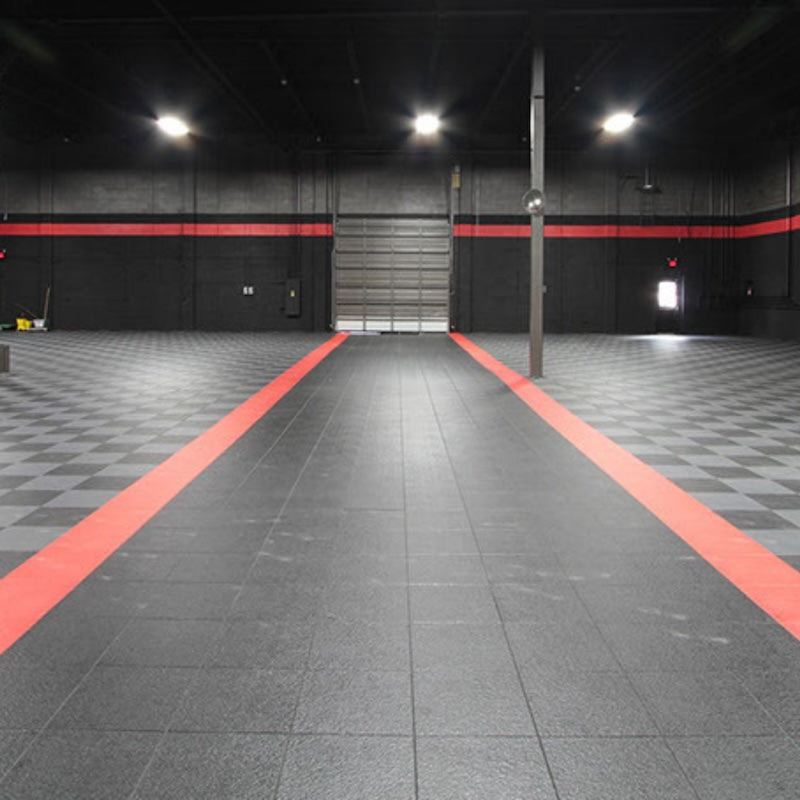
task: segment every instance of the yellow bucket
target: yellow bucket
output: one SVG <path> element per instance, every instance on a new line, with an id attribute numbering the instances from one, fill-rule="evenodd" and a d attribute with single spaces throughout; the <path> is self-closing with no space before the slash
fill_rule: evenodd
<path id="1" fill-rule="evenodd" d="M 17 331 L 23 331 L 31 329 L 33 327 L 33 323 L 29 320 L 25 318 L 16 318 Z"/>

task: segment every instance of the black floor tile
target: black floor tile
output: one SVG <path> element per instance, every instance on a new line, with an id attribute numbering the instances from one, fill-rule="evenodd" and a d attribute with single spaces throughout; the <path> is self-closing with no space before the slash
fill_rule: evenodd
<path id="1" fill-rule="evenodd" d="M 207 662 L 210 667 L 232 667 L 244 669 L 251 668 L 283 670 L 304 670 L 308 661 L 314 627 L 313 623 L 304 624 L 300 622 L 277 622 L 273 623 L 257 620 L 241 620 L 228 623 L 209 656 Z"/>
<path id="2" fill-rule="evenodd" d="M 35 732 L 23 730 L 0 730 L 0 781 L 2 781 L 2 777 L 8 772 L 17 760 L 32 742 L 35 736 Z"/>
<path id="3" fill-rule="evenodd" d="M 412 735 L 412 723 L 410 672 L 406 671 L 322 670 L 309 673 L 304 680 L 293 728 L 294 733 L 365 735 Z"/>
<path id="4" fill-rule="evenodd" d="M 136 619 L 131 622 L 104 653 L 100 663 L 104 665 L 123 666 L 180 667 L 195 667 L 201 664 L 222 633 L 224 626 L 222 622 L 210 621 L 159 619 Z"/>
<path id="5" fill-rule="evenodd" d="M 656 736 L 660 731 L 626 675 L 618 672 L 574 672 L 563 671 L 558 675 L 544 675 L 539 671 L 522 668 L 523 684 L 539 733 L 546 737 Z"/>
<path id="6" fill-rule="evenodd" d="M 594 623 L 582 621 L 572 621 L 567 624 L 515 622 L 505 623 L 505 629 L 516 663 L 530 674 L 558 675 L 563 671 L 578 670 L 619 672 L 622 668 Z"/>
<path id="7" fill-rule="evenodd" d="M 181 797 L 196 800 L 220 800 L 225 797 L 240 800 L 262 800 L 273 795 L 278 781 L 285 744 L 285 737 L 265 734 L 219 733 L 170 733 L 161 742 L 137 788 L 132 800 L 176 800 Z"/>
<path id="8" fill-rule="evenodd" d="M 161 731 L 165 729 L 171 714 L 195 673 L 194 669 L 129 666 L 97 666 L 89 673 L 50 724 L 53 729 L 77 729 L 135 731 Z"/>
<path id="9" fill-rule="evenodd" d="M 697 796 L 682 769 L 663 740 L 649 737 L 610 737 L 606 738 L 544 738 L 544 748 L 560 797 L 576 800 L 697 800 Z"/>
<path id="10" fill-rule="evenodd" d="M 0 685 L 8 687 L 0 697 L 0 729 L 20 729 L 37 730 L 42 727 L 69 697 L 78 685 L 85 671 L 75 667 L 61 667 L 54 669 L 35 665 L 11 658 L 3 658 L 0 662 Z"/>
<path id="11" fill-rule="evenodd" d="M 669 744 L 694 787 L 700 800 L 750 800 L 756 796 L 760 800 L 786 800 L 800 795 L 800 762 L 797 743 L 785 737 L 758 736 L 753 737 L 675 738 L 669 740 Z"/>
<path id="12" fill-rule="evenodd" d="M 538 741 L 534 738 L 510 737 L 420 737 L 417 741 L 417 753 L 420 800 L 516 800 L 555 800 L 556 796 Z"/>
<path id="13" fill-rule="evenodd" d="M 414 678 L 416 731 L 418 735 L 469 736 L 533 736 L 534 730 L 517 673 L 512 670 L 472 670 L 468 672 L 461 670 L 458 664 L 451 663 L 445 667 L 436 667 L 415 671 Z"/>
<path id="14" fill-rule="evenodd" d="M 671 672 L 644 672 L 631 674 L 631 681 L 655 720 L 660 731 L 667 736 L 742 735 L 756 736 L 782 733 L 779 726 L 736 676 L 728 672 L 717 672 L 682 674 Z"/>
<path id="15" fill-rule="evenodd" d="M 0 784 L 0 796 L 9 800 L 100 800 L 104 798 L 123 798 L 129 796 L 159 739 L 159 734 L 153 733 L 122 731 L 69 731 L 46 731 Z"/>
<path id="16" fill-rule="evenodd" d="M 297 671 L 219 668 L 204 668 L 197 675 L 170 724 L 171 731 L 220 732 L 253 732 L 274 733 L 289 732 L 302 682 L 302 674 Z"/>
<path id="17" fill-rule="evenodd" d="M 402 624 L 377 624 L 361 621 L 345 621 L 335 618 L 324 617 L 319 623 L 314 634 L 308 664 L 311 670 L 402 670 L 408 668 L 410 662 L 408 625 Z"/>
<path id="18" fill-rule="evenodd" d="M 118 617 L 90 618 L 54 611 L 44 618 L 12 646 L 2 657 L 1 662 L 14 663 L 22 667 L 26 665 L 34 669 L 41 668 L 56 670 L 74 667 L 90 668 L 102 655 L 126 626 L 128 620 Z"/>
<path id="19" fill-rule="evenodd" d="M 494 598 L 486 585 L 473 586 L 467 585 L 410 585 L 411 620 L 416 623 L 425 622 L 451 623 L 456 622 L 479 624 L 500 622 Z"/>
<path id="20" fill-rule="evenodd" d="M 277 796 L 278 800 L 362 800 L 366 798 L 380 798 L 384 800 L 413 800 L 415 794 L 413 743 L 409 737 L 301 736 L 291 737 Z"/>
<path id="21" fill-rule="evenodd" d="M 496 624 L 452 623 L 417 623 L 412 625 L 413 661 L 415 670 L 442 669 L 457 663 L 465 671 L 486 672 L 496 670 L 510 673 L 514 668 L 514 662 L 502 627 Z"/>

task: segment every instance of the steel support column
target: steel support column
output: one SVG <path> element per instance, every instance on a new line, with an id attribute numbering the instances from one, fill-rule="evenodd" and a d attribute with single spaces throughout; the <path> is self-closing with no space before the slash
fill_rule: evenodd
<path id="1" fill-rule="evenodd" d="M 544 247 L 544 215 L 533 213 L 531 217 L 531 250 L 530 317 L 529 321 L 530 343 L 529 374 L 535 378 L 541 377 L 543 373 L 543 273 Z M 544 192 L 544 120 L 544 47 L 540 44 L 534 43 L 533 47 L 530 104 L 530 154 L 531 188 Z"/>

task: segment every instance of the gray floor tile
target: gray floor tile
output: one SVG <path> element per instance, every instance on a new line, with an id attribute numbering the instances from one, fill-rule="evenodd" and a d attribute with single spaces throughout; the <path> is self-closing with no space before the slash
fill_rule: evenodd
<path id="1" fill-rule="evenodd" d="M 415 556 L 410 558 L 408 566 L 410 582 L 414 584 L 485 584 L 487 580 L 481 557 L 474 555 L 450 554 L 435 554 L 437 555 Z"/>
<path id="2" fill-rule="evenodd" d="M 519 736 L 532 736 L 534 731 L 522 688 L 515 672 L 510 670 L 464 671 L 457 664 L 415 671 L 414 682 L 415 723 L 418 735 Z"/>
<path id="3" fill-rule="evenodd" d="M 558 675 L 565 670 L 607 671 L 616 672 L 622 669 L 594 623 L 575 621 L 566 626 L 556 623 L 506 623 L 505 628 L 516 663 L 530 674 Z"/>
<path id="4" fill-rule="evenodd" d="M 289 732 L 302 680 L 301 672 L 278 670 L 215 668 L 202 669 L 197 675 L 170 723 L 170 731 L 245 732 L 279 733 Z"/>
<path id="5" fill-rule="evenodd" d="M 564 579 L 552 579 L 535 583 L 517 584 L 497 584 L 493 586 L 493 591 L 501 617 L 505 623 L 515 622 L 544 623 L 559 621 L 566 625 L 577 623 L 590 623 L 591 619 L 586 608 L 576 593 L 571 582 Z"/>
<path id="6" fill-rule="evenodd" d="M 175 800 L 180 797 L 195 800 L 219 800 L 223 798 L 236 798 L 240 800 L 262 800 L 267 797 L 272 797 L 278 781 L 285 744 L 285 737 L 264 734 L 218 733 L 214 734 L 170 733 L 161 742 L 133 796 L 134 800 Z"/>
<path id="7" fill-rule="evenodd" d="M 502 627 L 495 624 L 456 623 L 416 623 L 412 625 L 413 661 L 415 670 L 425 670 L 435 668 L 444 668 L 454 663 L 459 664 L 465 672 L 474 671 L 483 672 L 495 670 L 510 672 L 514 669 L 513 659 Z"/>
<path id="8" fill-rule="evenodd" d="M 669 744 L 693 785 L 700 800 L 749 800 L 754 797 L 764 800 L 786 800 L 800 795 L 800 763 L 798 745 L 787 738 L 765 736 L 753 737 L 682 738 L 669 740 Z"/>
<path id="9" fill-rule="evenodd" d="M 334 797 L 338 800 L 362 800 L 366 798 L 380 798 L 384 800 L 412 800 L 415 796 L 414 759 L 411 739 L 405 737 L 304 736 L 291 737 L 277 795 L 278 800 L 329 800 Z"/>
<path id="10" fill-rule="evenodd" d="M 160 731 L 165 729 L 172 711 L 178 703 L 194 674 L 195 670 L 182 668 L 163 668 L 132 666 L 98 666 L 90 672 L 50 724 L 55 729 L 77 729 L 135 731 Z"/>
<path id="11" fill-rule="evenodd" d="M 410 672 L 321 670 L 309 673 L 305 678 L 293 727 L 294 733 L 388 735 L 411 735 L 412 729 Z"/>
<path id="12" fill-rule="evenodd" d="M 186 620 L 142 619 L 133 620 L 109 647 L 103 655 L 100 663 L 104 665 L 175 667 L 195 667 L 201 664 L 222 633 L 223 622 Z"/>
<path id="13" fill-rule="evenodd" d="M 560 796 L 572 800 L 698 800 L 682 769 L 664 742 L 658 738 L 590 738 L 562 739 L 546 738 L 544 748 Z"/>
<path id="14" fill-rule="evenodd" d="M 776 723 L 780 725 L 783 731 L 796 738 L 800 737 L 800 675 L 793 669 L 783 670 L 747 670 L 738 674 L 743 684 L 756 700 Z"/>
<path id="15" fill-rule="evenodd" d="M 631 681 L 658 725 L 659 731 L 668 736 L 695 736 L 714 735 L 719 736 L 780 734 L 782 731 L 761 705 L 733 674 L 721 671 L 705 673 L 647 672 L 630 674 Z"/>
<path id="16" fill-rule="evenodd" d="M 142 732 L 80 731 L 47 731 L 36 741 L 26 755 L 0 784 L 0 794 L 8 800 L 50 800 L 57 797 L 61 800 L 97 800 L 129 796 L 159 739 L 159 734 Z"/>
<path id="17" fill-rule="evenodd" d="M 414 622 L 431 622 L 500 623 L 493 595 L 486 586 L 430 585 L 411 585 L 410 590 L 411 615 Z"/>
<path id="18" fill-rule="evenodd" d="M 625 674 L 614 672 L 563 672 L 559 675 L 544 675 L 539 671 L 522 668 L 523 683 L 537 728 L 542 736 L 586 736 L 590 737 L 609 736 L 658 736 L 659 730 Z"/>
<path id="19" fill-rule="evenodd" d="M 28 747 L 34 739 L 35 732 L 23 730 L 0 730 L 0 779 L 5 775 Z"/>
<path id="20" fill-rule="evenodd" d="M 14 688 L 3 692 L 0 701 L 0 729 L 19 729 L 38 730 L 62 705 L 76 688 L 85 673 L 84 669 L 74 667 L 48 668 L 28 663 L 23 660 L 4 657 L 0 662 L 0 685 Z"/>
<path id="21" fill-rule="evenodd" d="M 488 737 L 478 738 L 420 737 L 417 741 L 417 752 L 420 800 L 520 800 L 555 800 L 556 795 L 536 738 Z"/>
<path id="22" fill-rule="evenodd" d="M 327 669 L 336 670 L 406 670 L 410 663 L 408 626 L 403 624 L 375 624 L 359 621 L 345 621 L 325 617 L 320 621 L 315 631 L 308 661 L 309 668 L 313 670 Z"/>
<path id="23" fill-rule="evenodd" d="M 64 615 L 55 610 L 43 618 L 2 656 L 3 661 L 10 664 L 15 663 L 29 668 L 58 670 L 79 667 L 87 670 L 97 661 L 126 626 L 128 620 L 118 617 L 91 618 L 78 615 Z"/>
<path id="24" fill-rule="evenodd" d="M 284 670 L 303 670 L 308 660 L 313 633 L 313 624 L 306 625 L 295 623 L 273 623 L 256 620 L 242 620 L 228 623 L 222 635 L 209 655 L 208 666 L 221 667 L 253 668 Z"/>

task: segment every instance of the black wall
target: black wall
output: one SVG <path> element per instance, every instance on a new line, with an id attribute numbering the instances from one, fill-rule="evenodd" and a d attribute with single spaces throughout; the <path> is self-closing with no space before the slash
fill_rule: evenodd
<path id="1" fill-rule="evenodd" d="M 11 322 L 22 305 L 39 315 L 48 286 L 53 289 L 49 317 L 60 328 L 287 330 L 324 330 L 331 324 L 331 228 L 339 214 L 437 215 L 454 221 L 451 323 L 458 330 L 524 331 L 528 325 L 529 243 L 520 203 L 528 182 L 527 155 L 442 154 L 402 152 L 390 155 L 279 157 L 247 142 L 198 142 L 181 151 L 151 143 L 72 146 L 0 151 L 0 195 L 7 225 L 154 225 L 153 235 L 128 235 L 118 227 L 93 229 L 106 235 L 70 235 L 85 229 L 40 227 L 32 236 L 0 235 L 7 256 L 0 266 L 0 321 Z M 793 210 L 792 163 L 785 147 L 752 160 L 738 175 L 736 162 L 713 161 L 704 154 L 677 153 L 654 160 L 620 150 L 549 154 L 546 167 L 545 330 L 650 333 L 660 326 L 654 295 L 668 256 L 678 257 L 685 301 L 676 328 L 688 332 L 794 336 L 794 301 L 800 289 L 800 244 L 797 233 L 737 237 L 740 226 L 785 218 Z M 270 234 L 221 235 L 218 230 L 193 225 L 277 225 Z M 287 317 L 284 300 L 287 279 L 301 280 L 301 315 Z M 646 173 L 659 187 L 657 194 L 640 191 Z M 746 295 L 748 281 L 756 288 L 753 298 Z M 254 286 L 254 295 L 243 295 L 244 286 Z M 159 235 L 171 224 L 172 235 Z"/>
<path id="2" fill-rule="evenodd" d="M 740 222 L 748 227 L 784 231 L 740 240 L 736 244 L 736 265 L 737 293 L 741 299 L 738 308 L 737 330 L 743 334 L 781 338 L 800 339 L 800 233 L 796 230 L 790 232 L 790 220 L 800 213 L 800 191 L 798 187 L 798 145 L 791 135 L 782 140 L 763 145 L 757 151 L 739 154 L 740 165 L 736 189 L 736 207 Z M 752 286 L 752 297 L 747 296 L 748 283 Z"/>

